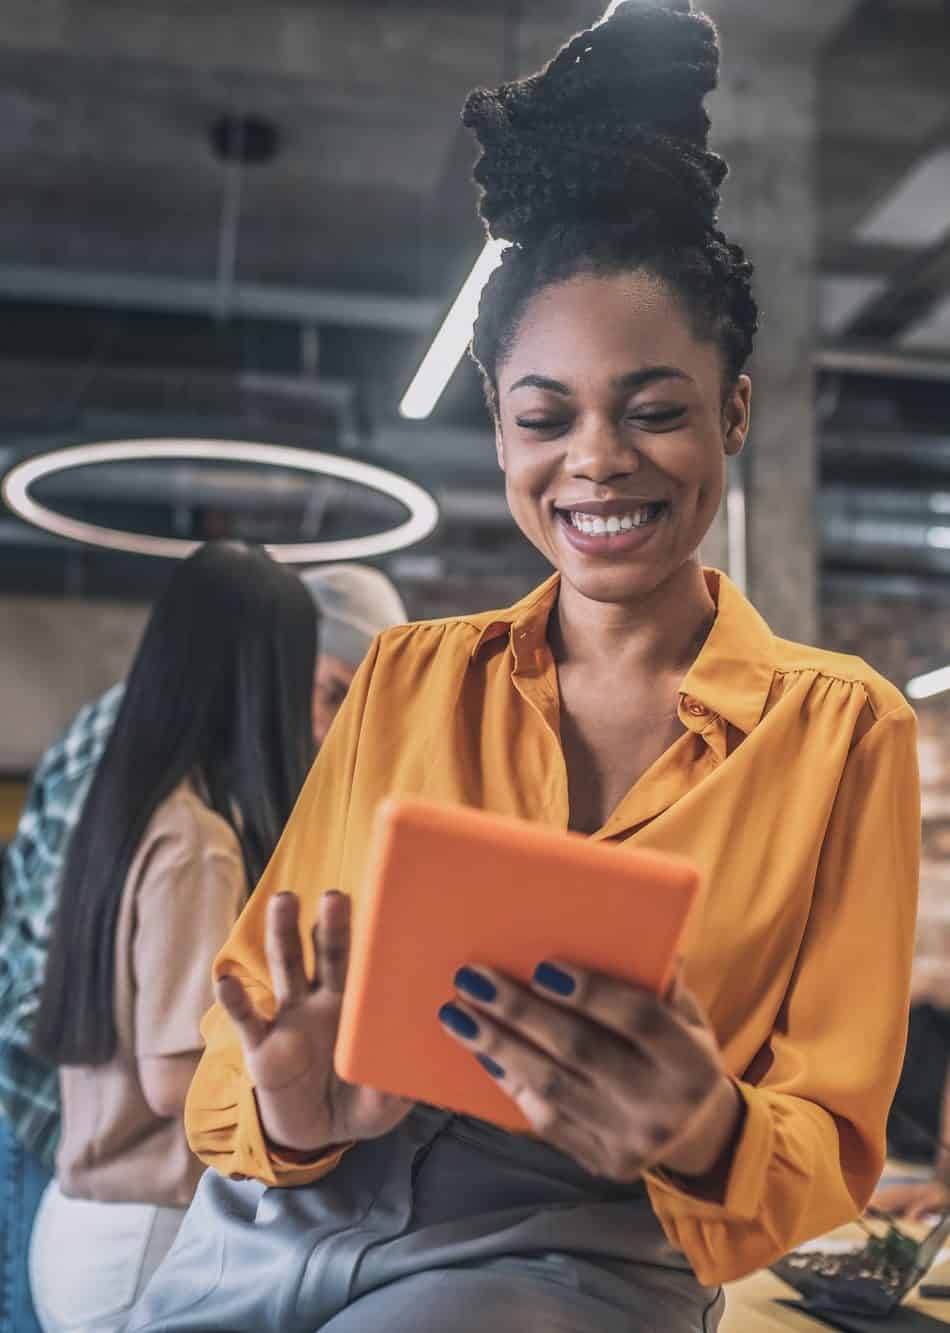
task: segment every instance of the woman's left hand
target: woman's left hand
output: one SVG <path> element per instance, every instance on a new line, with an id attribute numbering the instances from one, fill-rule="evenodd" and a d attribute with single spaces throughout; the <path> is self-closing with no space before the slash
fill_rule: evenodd
<path id="1" fill-rule="evenodd" d="M 459 997 L 439 1012 L 445 1029 L 479 1060 L 521 1110 L 537 1135 L 571 1156 L 591 1174 L 618 1181 L 632 1181 L 650 1167 L 660 1167 L 687 1177 L 705 1177 L 720 1164 L 738 1129 L 742 1106 L 738 1091 L 723 1070 L 717 1041 L 698 1003 L 678 978 L 667 1000 L 619 980 L 564 964 L 542 963 L 529 988 L 481 964 L 461 969 L 455 978 Z"/>

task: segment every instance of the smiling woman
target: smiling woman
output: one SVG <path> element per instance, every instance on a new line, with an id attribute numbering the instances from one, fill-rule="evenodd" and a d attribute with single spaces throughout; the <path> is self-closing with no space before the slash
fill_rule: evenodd
<path id="1" fill-rule="evenodd" d="M 499 366 L 495 400 L 498 458 L 505 472 L 509 504 L 520 527 L 559 570 L 567 583 L 588 595 L 615 598 L 648 592 L 680 569 L 695 582 L 699 569 L 689 564 L 722 501 L 726 457 L 741 450 L 748 426 L 751 384 L 744 374 L 723 390 L 723 359 L 717 342 L 696 339 L 680 298 L 651 273 L 626 271 L 614 274 L 584 273 L 544 287 L 524 305 L 515 336 Z"/>
<path id="2" fill-rule="evenodd" d="M 207 1049 L 188 1098 L 190 1143 L 209 1166 L 179 1243 L 128 1330 L 279 1330 L 536 1333 L 555 1327 L 567 1333 L 710 1333 L 724 1308 L 720 1286 L 858 1213 L 880 1174 L 886 1113 L 900 1071 L 913 935 L 919 829 L 914 717 L 898 692 L 861 662 L 779 640 L 724 575 L 701 567 L 697 550 L 721 501 L 726 459 L 745 444 L 752 388 L 744 371 L 757 321 L 747 261 L 715 225 L 724 163 L 708 151 L 704 98 L 716 82 L 718 55 L 714 26 L 682 0 L 627 0 L 607 22 L 579 35 L 537 76 L 470 97 L 464 116 L 481 141 L 482 212 L 493 238 L 511 242 L 485 290 L 474 336 L 513 518 L 557 573 L 522 602 L 506 610 L 386 631 L 357 675 L 260 887 L 216 963 L 218 1003 L 203 1024 Z M 520 985 L 478 957 L 460 958 L 455 992 L 438 1011 L 444 1030 L 516 1104 L 534 1131 L 526 1137 L 339 1080 L 332 1061 L 348 957 L 350 898 L 359 896 L 371 824 L 383 796 L 416 794 L 691 857 L 706 881 L 685 942 L 685 972 L 662 998 L 558 959 L 539 959 L 531 985 Z M 874 975 L 858 1014 L 840 977 Z"/>

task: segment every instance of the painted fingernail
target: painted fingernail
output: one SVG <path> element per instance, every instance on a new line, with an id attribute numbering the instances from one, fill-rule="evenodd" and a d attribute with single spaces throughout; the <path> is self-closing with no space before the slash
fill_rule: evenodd
<path id="1" fill-rule="evenodd" d="M 536 969 L 534 975 L 535 983 L 561 996 L 569 996 L 576 988 L 576 983 L 574 978 L 549 962 L 542 962 Z"/>
<path id="2" fill-rule="evenodd" d="M 505 1071 L 503 1067 L 486 1055 L 477 1055 L 477 1060 L 492 1077 L 499 1080 L 505 1078 Z"/>
<path id="3" fill-rule="evenodd" d="M 482 974 L 469 967 L 463 967 L 456 972 L 454 979 L 454 983 L 457 988 L 473 998 L 483 1002 L 493 1002 L 497 997 L 497 990 L 494 984 Z"/>
<path id="4" fill-rule="evenodd" d="M 479 1028 L 476 1022 L 466 1013 L 455 1005 L 449 1003 L 442 1006 L 438 1015 L 441 1022 L 457 1035 L 469 1040 L 473 1039 L 479 1034 Z"/>

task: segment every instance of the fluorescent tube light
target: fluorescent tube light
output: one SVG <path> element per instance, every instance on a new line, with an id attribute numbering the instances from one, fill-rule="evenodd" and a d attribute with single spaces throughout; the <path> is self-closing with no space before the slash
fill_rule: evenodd
<path id="1" fill-rule="evenodd" d="M 944 667 L 911 679 L 907 684 L 905 692 L 910 699 L 921 700 L 937 695 L 950 689 L 950 667 Z"/>
<path id="2" fill-rule="evenodd" d="M 490 275 L 500 263 L 505 244 L 489 239 L 446 317 L 399 406 L 400 414 L 405 418 L 419 420 L 427 418 L 435 407 L 471 339 L 481 292 Z"/>
<path id="3" fill-rule="evenodd" d="M 506 243 L 488 240 L 399 405 L 400 416 L 408 419 L 423 420 L 433 411 L 471 339 L 481 292 L 490 275 L 500 262 Z M 605 22 L 625 0 L 612 0 L 600 21 Z"/>

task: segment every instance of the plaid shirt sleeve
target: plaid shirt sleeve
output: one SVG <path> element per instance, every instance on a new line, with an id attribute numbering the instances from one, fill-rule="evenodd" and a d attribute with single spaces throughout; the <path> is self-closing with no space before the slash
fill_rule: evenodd
<path id="1" fill-rule="evenodd" d="M 19 1142 L 51 1165 L 59 1130 L 58 1072 L 39 1062 L 30 1051 L 31 1032 L 43 982 L 50 932 L 58 898 L 59 881 L 69 837 L 76 826 L 91 779 L 104 749 L 121 702 L 122 686 L 117 686 L 81 710 L 65 734 L 49 748 L 36 769 L 16 833 L 3 860 L 0 924 L 0 1106 Z"/>

